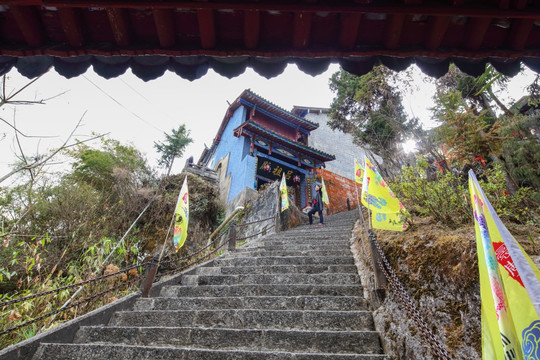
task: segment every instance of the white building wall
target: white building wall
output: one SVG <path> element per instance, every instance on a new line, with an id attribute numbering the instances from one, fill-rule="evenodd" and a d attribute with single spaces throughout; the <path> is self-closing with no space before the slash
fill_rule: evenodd
<path id="1" fill-rule="evenodd" d="M 336 156 L 335 160 L 326 163 L 327 170 L 352 180 L 354 180 L 354 159 L 358 160 L 360 164 L 364 163 L 366 155 L 364 149 L 354 144 L 352 135 L 344 133 L 338 130 L 332 130 L 327 123 L 329 119 L 325 109 L 315 111 L 311 111 L 303 117 L 308 120 L 319 124 L 319 128 L 311 132 L 309 136 L 309 146 Z"/>

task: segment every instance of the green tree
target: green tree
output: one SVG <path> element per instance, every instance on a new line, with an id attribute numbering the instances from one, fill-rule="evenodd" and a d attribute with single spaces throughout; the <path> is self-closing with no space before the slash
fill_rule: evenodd
<path id="1" fill-rule="evenodd" d="M 154 146 L 159 153 L 161 153 L 161 157 L 157 163 L 167 169 L 167 176 L 169 175 L 173 165 L 174 159 L 182 156 L 185 149 L 193 140 L 190 136 L 190 131 L 186 129 L 185 124 L 181 124 L 177 130 L 173 129 L 171 130 L 171 134 L 164 133 L 165 137 L 165 142 L 154 142 Z"/>
<path id="2" fill-rule="evenodd" d="M 359 77 L 342 70 L 333 74 L 329 84 L 330 88 L 336 95 L 330 107 L 330 118 L 329 125 L 334 129 L 338 129 L 347 133 L 351 133 L 357 143 L 380 155 L 384 159 L 385 163 L 396 169 L 399 168 L 399 162 L 401 149 L 400 145 L 410 132 L 418 128 L 418 119 L 407 119 L 402 104 L 402 97 L 398 87 L 392 84 L 396 82 L 393 72 L 381 65 L 373 68 L 372 72 Z"/>

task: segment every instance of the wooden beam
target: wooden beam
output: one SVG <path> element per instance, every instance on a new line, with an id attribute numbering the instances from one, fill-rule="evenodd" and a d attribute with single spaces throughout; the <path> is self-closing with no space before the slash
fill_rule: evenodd
<path id="1" fill-rule="evenodd" d="M 527 0 L 514 0 L 513 3 L 513 7 L 518 10 L 522 10 L 526 8 L 527 4 Z"/>
<path id="2" fill-rule="evenodd" d="M 312 13 L 300 12 L 296 12 L 294 15 L 293 43 L 294 49 L 304 49 L 308 46 L 310 37 L 312 17 Z"/>
<path id="3" fill-rule="evenodd" d="M 202 49 L 208 49 L 215 48 L 216 44 L 216 40 L 215 23 L 213 10 L 209 9 L 204 9 L 197 12 L 199 24 L 199 30 Z"/>
<path id="4" fill-rule="evenodd" d="M 445 17 L 439 16 L 437 17 L 431 17 L 428 22 L 428 26 L 429 28 L 425 40 L 425 45 L 427 49 L 432 50 L 439 48 L 445 35 L 449 25 L 451 17 Z"/>
<path id="5" fill-rule="evenodd" d="M 504 12 L 496 6 L 480 6 L 476 4 L 465 4 L 463 0 L 453 0 L 451 4 L 444 6 L 438 4 L 424 3 L 420 5 L 411 5 L 403 8 L 403 5 L 390 3 L 382 5 L 363 4 L 365 1 L 355 1 L 355 3 L 339 5 L 339 6 L 319 2 L 307 3 L 286 2 L 282 0 L 260 2 L 250 1 L 225 1 L 221 2 L 207 1 L 194 2 L 175 0 L 158 2 L 147 0 L 136 1 L 130 0 L 118 0 L 113 3 L 109 0 L 47 0 L 46 5 L 52 7 L 78 7 L 83 8 L 92 7 L 138 9 L 158 9 L 199 10 L 205 9 L 212 10 L 226 9 L 231 10 L 248 10 L 294 12 L 300 11 L 307 12 L 353 13 L 400 14 L 410 14 L 430 16 L 454 16 L 495 18 L 494 17 L 538 19 L 538 11 L 531 11 L 510 9 Z M 43 0 L 1 0 L 1 5 L 14 6 L 30 5 L 37 6 L 43 6 Z M 457 7 L 452 4 L 462 3 L 463 7 Z"/>
<path id="6" fill-rule="evenodd" d="M 510 6 L 510 0 L 497 0 L 498 7 L 501 9 L 508 9 Z"/>
<path id="7" fill-rule="evenodd" d="M 247 49 L 255 49 L 258 47 L 260 35 L 260 12 L 256 10 L 245 10 L 244 13 L 244 43 Z"/>
<path id="8" fill-rule="evenodd" d="M 516 50 L 523 50 L 527 42 L 529 35 L 533 28 L 534 24 L 534 20 L 526 19 L 514 19 L 512 23 L 508 40 L 508 44 L 511 49 Z"/>
<path id="9" fill-rule="evenodd" d="M 341 13 L 340 30 L 339 38 L 340 48 L 350 50 L 355 47 L 359 29 L 359 27 L 362 16 L 361 14 L 355 14 L 346 13 L 342 14 Z"/>
<path id="10" fill-rule="evenodd" d="M 58 12 L 61 25 L 70 45 L 76 47 L 82 47 L 84 44 L 84 38 L 81 25 L 80 18 L 77 12 L 79 10 L 72 8 L 59 8 Z"/>
<path id="11" fill-rule="evenodd" d="M 176 42 L 176 34 L 174 16 L 173 10 L 167 9 L 153 9 L 153 16 L 157 34 L 159 39 L 160 45 L 165 48 L 173 47 Z"/>
<path id="12" fill-rule="evenodd" d="M 106 10 L 109 20 L 110 25 L 117 45 L 124 47 L 129 46 L 131 42 L 131 32 L 127 10 L 120 8 L 107 8 Z"/>
<path id="13" fill-rule="evenodd" d="M 10 10 L 18 26 L 21 31 L 26 42 L 30 46 L 35 47 L 43 45 L 44 41 L 44 35 L 45 31 L 42 29 L 41 20 L 35 8 L 28 6 L 10 6 Z"/>
<path id="14" fill-rule="evenodd" d="M 465 47 L 470 50 L 476 50 L 480 48 L 482 44 L 488 29 L 491 22 L 491 18 L 471 18 L 465 42 Z"/>
<path id="15" fill-rule="evenodd" d="M 402 31 L 406 16 L 405 14 L 397 14 L 389 16 L 388 23 L 385 33 L 384 46 L 388 49 L 396 49 L 399 45 L 400 40 Z"/>

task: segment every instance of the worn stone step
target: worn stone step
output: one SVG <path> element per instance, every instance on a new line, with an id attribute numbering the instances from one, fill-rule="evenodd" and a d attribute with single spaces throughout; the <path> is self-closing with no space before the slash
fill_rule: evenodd
<path id="1" fill-rule="evenodd" d="M 304 238 L 310 238 L 316 241 L 322 238 L 328 238 L 334 237 L 337 239 L 343 239 L 349 237 L 352 229 L 352 225 L 346 228 L 339 228 L 330 227 L 325 225 L 321 226 L 317 225 L 313 225 L 305 228 L 300 228 L 297 230 L 275 233 L 267 235 L 267 238 L 273 240 L 285 239 Z"/>
<path id="2" fill-rule="evenodd" d="M 315 256 L 343 256 L 352 255 L 350 249 L 342 250 L 319 250 L 315 249 L 297 250 L 287 250 L 273 251 L 254 249 L 237 250 L 232 256 L 237 257 L 276 257 L 299 256 L 306 256 L 310 257 Z"/>
<path id="3" fill-rule="evenodd" d="M 291 256 L 285 257 L 281 256 L 273 257 L 250 257 L 246 256 L 242 257 L 233 257 L 233 255 L 214 260 L 214 266 L 250 266 L 273 265 L 318 265 L 322 264 L 329 265 L 333 265 L 354 264 L 354 260 L 352 256 L 313 256 L 309 257 L 303 256 Z"/>
<path id="4" fill-rule="evenodd" d="M 160 296 L 165 297 L 203 297 L 256 296 L 316 296 L 320 295 L 327 296 L 363 296 L 363 289 L 360 284 L 344 285 L 309 285 L 301 284 L 280 285 L 274 284 L 272 285 L 219 285 L 197 286 L 166 286 L 160 291 Z"/>
<path id="5" fill-rule="evenodd" d="M 134 306 L 134 310 L 187 310 L 210 309 L 256 309 L 281 310 L 367 310 L 368 306 L 364 298 L 359 296 L 239 296 L 237 297 L 193 297 L 171 298 L 162 297 L 150 298 L 142 298 L 138 299 Z"/>
<path id="6" fill-rule="evenodd" d="M 258 243 L 254 244 L 244 247 L 239 248 L 237 251 L 252 251 L 256 250 L 261 251 L 307 251 L 311 250 L 324 251 L 341 251 L 346 253 L 350 253 L 350 244 L 347 242 L 343 242 L 338 244 L 326 244 L 322 245 L 309 243 L 296 244 L 292 243 L 277 245 L 270 245 L 263 243 Z"/>
<path id="7" fill-rule="evenodd" d="M 372 314 L 368 311 L 313 311 L 309 310 L 301 311 L 295 310 L 219 309 L 217 310 L 183 310 L 163 311 L 159 310 L 147 311 L 127 311 L 114 313 L 108 325 L 113 326 L 152 327 L 159 326 L 163 327 L 198 327 L 223 328 L 278 329 L 315 330 L 344 331 L 369 331 L 374 329 Z"/>
<path id="8" fill-rule="evenodd" d="M 261 285 L 268 284 L 312 284 L 317 285 L 330 284 L 343 285 L 360 283 L 359 276 L 355 274 L 308 274 L 286 273 L 280 274 L 254 274 L 232 275 L 184 275 L 182 278 L 182 284 L 201 285 L 229 285 L 252 284 L 257 284 Z M 189 280 L 184 283 L 184 279 Z"/>
<path id="9" fill-rule="evenodd" d="M 189 347 L 215 350 L 278 351 L 284 351 L 298 353 L 346 353 L 381 354 L 382 350 L 377 331 L 316 331 L 261 329 L 200 328 L 188 327 L 125 327 L 103 326 L 87 326 L 79 328 L 74 343 L 107 343 L 131 345 Z"/>
<path id="10" fill-rule="evenodd" d="M 72 360 L 85 359 L 102 360 L 119 359 L 142 360 L 168 360 L 172 359 L 179 360 L 389 360 L 392 358 L 382 354 L 341 354 L 319 353 L 300 353 L 269 351 L 222 350 L 215 350 L 169 347 L 154 347 L 119 345 L 101 344 L 47 344 L 42 345 L 33 360 L 51 359 L 60 360 Z"/>
<path id="11" fill-rule="evenodd" d="M 328 240 L 320 242 L 316 241 L 316 242 L 311 239 L 306 238 L 293 240 L 289 239 L 285 240 L 269 240 L 266 238 L 262 238 L 246 246 L 251 248 L 251 246 L 258 247 L 271 247 L 298 246 L 323 247 L 328 247 L 332 246 L 341 247 L 349 247 L 350 245 L 348 236 L 346 239 L 336 240 Z"/>
<path id="12" fill-rule="evenodd" d="M 272 265 L 270 266 L 237 266 L 215 267 L 199 267 L 196 272 L 200 275 L 229 275 L 252 274 L 274 274 L 287 273 L 310 274 L 337 273 L 357 274 L 357 269 L 355 265 Z"/>

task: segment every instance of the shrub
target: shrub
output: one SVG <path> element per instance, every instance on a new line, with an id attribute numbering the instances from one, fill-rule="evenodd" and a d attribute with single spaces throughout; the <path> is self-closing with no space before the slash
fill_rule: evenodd
<path id="1" fill-rule="evenodd" d="M 472 222 L 472 211 L 467 178 L 450 172 L 441 173 L 432 169 L 426 160 L 419 157 L 415 165 L 403 167 L 400 175 L 396 178 L 395 182 L 391 187 L 408 210 L 421 216 L 432 216 L 441 223 L 450 226 L 455 226 Z M 537 222 L 537 214 L 539 209 L 528 205 L 529 201 L 530 189 L 526 188 L 520 188 L 515 195 L 510 195 L 506 190 L 505 175 L 500 165 L 495 165 L 483 174 L 483 180 L 479 181 L 488 198 L 500 217 L 506 220 L 525 224 Z"/>

